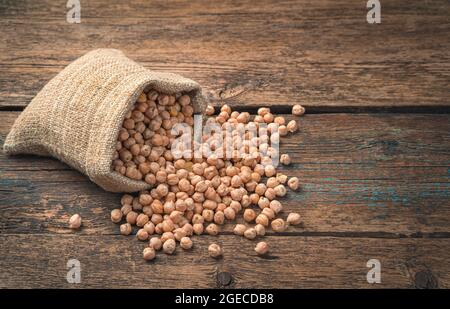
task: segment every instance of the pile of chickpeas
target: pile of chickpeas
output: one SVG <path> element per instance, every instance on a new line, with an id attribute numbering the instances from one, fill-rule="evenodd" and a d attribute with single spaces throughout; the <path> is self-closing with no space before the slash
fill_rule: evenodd
<path id="1" fill-rule="evenodd" d="M 215 108 L 209 105 L 204 111 L 206 115 L 213 117 L 220 126 L 231 125 L 235 126 L 244 125 L 257 127 L 262 123 L 267 124 L 267 135 L 253 137 L 245 136 L 255 143 L 242 143 L 242 148 L 238 149 L 229 157 L 222 158 L 214 154 L 202 158 L 175 159 L 171 150 L 171 146 L 176 137 L 171 134 L 171 130 L 177 123 L 194 124 L 194 111 L 189 94 L 167 95 L 151 90 L 140 95 L 133 110 L 126 115 L 119 133 L 112 167 L 117 172 L 132 179 L 145 181 L 153 186 L 151 190 L 139 192 L 137 196 L 126 194 L 121 199 L 122 208 L 111 210 L 111 220 L 120 225 L 120 233 L 124 235 L 134 234 L 133 227 L 138 230 L 135 234 L 138 240 L 149 242 L 142 254 L 145 260 L 153 260 L 160 249 L 167 254 L 173 254 L 178 244 L 184 250 L 190 250 L 193 245 L 192 236 L 201 234 L 218 235 L 225 223 L 235 221 L 236 217 L 241 215 L 246 224 L 236 224 L 233 232 L 250 240 L 264 236 L 269 227 L 275 232 L 283 232 L 291 225 L 298 225 L 302 221 L 298 213 L 289 213 L 286 220 L 278 217 L 284 208 L 278 199 L 286 195 L 288 186 L 291 190 L 299 190 L 299 181 L 297 177 L 289 177 L 275 170 L 270 157 L 261 154 L 260 149 L 267 153 L 273 152 L 268 141 L 298 131 L 297 120 L 292 120 L 287 123 L 284 118 L 273 115 L 269 108 L 260 108 L 252 121 L 250 113 L 233 111 L 228 105 L 223 105 L 218 115 L 214 116 Z M 208 251 L 211 257 L 217 258 L 223 255 L 222 247 L 214 243 L 209 246 Z M 266 242 L 259 242 L 255 248 L 256 253 L 262 255 L 270 251 Z M 202 136 L 202 141 L 214 150 L 216 136 Z M 306 111 L 301 105 L 295 105 L 292 109 L 292 114 L 300 116 Z M 291 160 L 288 154 L 280 154 L 280 164 L 289 165 Z M 228 142 L 234 142 L 241 137 L 233 135 Z"/>

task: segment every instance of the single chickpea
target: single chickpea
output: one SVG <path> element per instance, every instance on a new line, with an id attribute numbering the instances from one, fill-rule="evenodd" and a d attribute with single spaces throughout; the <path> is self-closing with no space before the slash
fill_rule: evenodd
<path id="1" fill-rule="evenodd" d="M 277 214 L 281 212 L 283 208 L 281 203 L 277 200 L 272 200 L 270 203 L 269 207 L 273 210 L 275 214 Z"/>
<path id="2" fill-rule="evenodd" d="M 150 235 L 154 234 L 155 230 L 155 225 L 152 223 L 154 222 L 148 221 L 143 227 L 144 230 Z"/>
<path id="3" fill-rule="evenodd" d="M 273 165 L 266 165 L 265 168 L 265 174 L 267 177 L 271 177 L 275 175 L 276 174 L 276 170 Z"/>
<path id="4" fill-rule="evenodd" d="M 126 194 L 122 196 L 121 200 L 121 204 L 122 206 L 127 205 L 131 205 L 133 200 L 133 196 L 128 194 Z"/>
<path id="5" fill-rule="evenodd" d="M 163 252 L 170 255 L 174 253 L 176 249 L 176 243 L 174 239 L 169 239 L 165 241 L 163 245 Z"/>
<path id="6" fill-rule="evenodd" d="M 268 198 L 264 196 L 259 197 L 258 206 L 262 209 L 267 208 L 265 207 L 269 207 L 270 202 Z"/>
<path id="7" fill-rule="evenodd" d="M 259 255 L 266 255 L 269 250 L 269 248 L 266 242 L 259 242 L 256 246 L 254 250 Z"/>
<path id="8" fill-rule="evenodd" d="M 127 223 L 120 225 L 120 233 L 123 235 L 130 235 L 132 231 L 132 227 L 131 224 Z"/>
<path id="9" fill-rule="evenodd" d="M 196 235 L 200 235 L 203 234 L 204 230 L 204 226 L 203 223 L 197 223 L 193 225 L 193 231 Z"/>
<path id="10" fill-rule="evenodd" d="M 146 230 L 142 229 L 139 229 L 137 233 L 136 234 L 137 239 L 141 241 L 145 241 L 147 240 L 149 236 Z"/>
<path id="11" fill-rule="evenodd" d="M 287 154 L 282 154 L 280 158 L 280 163 L 282 163 L 284 165 L 289 165 L 291 162 L 290 156 Z"/>
<path id="12" fill-rule="evenodd" d="M 286 227 L 286 224 L 284 220 L 280 218 L 273 220 L 271 223 L 272 230 L 276 232 L 281 232 L 285 231 Z"/>
<path id="13" fill-rule="evenodd" d="M 252 239 L 256 238 L 257 234 L 255 229 L 253 228 L 248 228 L 244 233 L 244 237 L 248 239 Z"/>
<path id="14" fill-rule="evenodd" d="M 206 228 L 206 232 L 210 235 L 213 235 L 214 236 L 219 234 L 219 226 L 213 223 L 209 224 Z"/>
<path id="15" fill-rule="evenodd" d="M 223 255 L 223 252 L 220 246 L 214 243 L 208 247 L 208 252 L 210 256 L 214 258 L 218 258 Z"/>
<path id="16" fill-rule="evenodd" d="M 213 106 L 211 105 L 207 105 L 207 107 L 205 109 L 205 114 L 209 116 L 213 115 L 215 112 L 215 110 Z"/>
<path id="17" fill-rule="evenodd" d="M 277 173 L 276 176 L 277 181 L 281 184 L 285 184 L 287 181 L 287 175 L 285 175 L 281 173 Z"/>
<path id="18" fill-rule="evenodd" d="M 260 224 L 264 226 L 265 227 L 267 227 L 269 224 L 269 220 L 267 216 L 263 214 L 259 214 L 256 218 L 255 220 L 256 224 Z"/>
<path id="19" fill-rule="evenodd" d="M 302 106 L 298 104 L 297 104 L 292 107 L 292 114 L 298 116 L 302 116 L 305 112 L 305 108 Z"/>
<path id="20" fill-rule="evenodd" d="M 278 116 L 274 118 L 274 123 L 278 124 L 279 125 L 285 125 L 286 121 L 285 123 L 285 118 L 281 116 Z"/>
<path id="21" fill-rule="evenodd" d="M 121 211 L 124 217 L 125 216 L 131 211 L 132 211 L 132 206 L 130 205 L 125 205 L 121 207 Z"/>
<path id="22" fill-rule="evenodd" d="M 286 126 L 287 125 L 281 125 L 278 127 L 278 131 L 279 135 L 283 137 L 287 135 L 288 134 L 288 130 Z"/>
<path id="23" fill-rule="evenodd" d="M 274 189 L 276 196 L 282 197 L 286 195 L 287 191 L 285 186 L 282 184 L 279 185 L 274 188 Z"/>
<path id="24" fill-rule="evenodd" d="M 138 213 L 134 211 L 130 211 L 126 216 L 126 219 L 127 223 L 132 224 L 130 225 L 134 225 L 136 224 L 137 216 L 138 218 Z"/>
<path id="25" fill-rule="evenodd" d="M 298 125 L 296 121 L 295 120 L 291 120 L 287 125 L 287 130 L 292 133 L 296 132 L 298 129 Z"/>
<path id="26" fill-rule="evenodd" d="M 288 180 L 288 184 L 289 188 L 290 188 L 295 191 L 298 190 L 299 186 L 299 179 L 296 177 L 292 177 Z"/>
<path id="27" fill-rule="evenodd" d="M 152 237 L 149 242 L 149 247 L 153 248 L 154 250 L 159 251 L 162 247 L 162 241 L 157 237 Z"/>
<path id="28" fill-rule="evenodd" d="M 149 217 L 145 214 L 142 213 L 138 215 L 136 219 L 136 226 L 141 227 L 142 227 L 149 221 Z"/>
<path id="29" fill-rule="evenodd" d="M 192 240 L 188 237 L 183 237 L 180 241 L 180 247 L 185 250 L 188 250 L 192 248 L 193 244 Z"/>
<path id="30" fill-rule="evenodd" d="M 225 208 L 224 212 L 223 212 L 226 219 L 230 220 L 234 220 L 236 216 L 236 212 L 231 205 L 229 207 Z M 235 203 L 239 203 L 240 202 L 232 201 Z"/>
<path id="31" fill-rule="evenodd" d="M 254 228 L 258 236 L 264 236 L 265 234 L 265 227 L 261 224 L 256 224 Z"/>
<path id="32" fill-rule="evenodd" d="M 81 224 L 82 224 L 82 220 L 80 215 L 79 214 L 75 214 L 71 216 L 69 220 L 69 227 L 72 229 L 76 229 L 80 228 Z"/>
<path id="33" fill-rule="evenodd" d="M 243 236 L 245 231 L 246 231 L 247 227 L 243 224 L 236 224 L 236 225 L 233 230 L 234 234 L 241 236 Z"/>
<path id="34" fill-rule="evenodd" d="M 243 219 L 247 222 L 251 222 L 255 220 L 256 218 L 256 214 L 254 210 L 249 208 L 246 208 L 243 214 Z"/>
<path id="35" fill-rule="evenodd" d="M 115 209 L 111 211 L 111 221 L 114 223 L 119 223 L 121 220 L 123 215 L 121 210 L 119 209 Z"/>
<path id="36" fill-rule="evenodd" d="M 215 223 L 219 225 L 225 224 L 224 223 L 225 219 L 225 215 L 224 215 L 223 211 L 216 211 L 214 215 L 214 220 L 213 218 L 214 223 Z"/>
<path id="37" fill-rule="evenodd" d="M 275 218 L 275 213 L 271 208 L 267 207 L 262 210 L 261 214 L 265 215 L 269 220 L 271 220 Z"/>
<path id="38" fill-rule="evenodd" d="M 143 256 L 144 260 L 153 260 L 156 256 L 155 250 L 154 249 L 150 247 L 145 247 L 143 251 Z"/>
<path id="39" fill-rule="evenodd" d="M 299 225 L 301 222 L 301 218 L 300 214 L 296 213 L 290 213 L 287 218 L 286 222 L 291 225 Z"/>

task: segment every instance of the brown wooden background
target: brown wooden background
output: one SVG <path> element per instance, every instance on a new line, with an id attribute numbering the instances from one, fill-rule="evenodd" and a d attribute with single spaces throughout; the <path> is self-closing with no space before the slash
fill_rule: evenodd
<path id="1" fill-rule="evenodd" d="M 294 163 L 285 173 L 301 178 L 302 191 L 289 194 L 283 201 L 286 209 L 299 212 L 304 220 L 302 227 L 266 237 L 273 251 L 269 258 L 259 258 L 251 251 L 256 243 L 232 235 L 229 229 L 215 240 L 224 246 L 225 258 L 217 262 L 206 255 L 207 246 L 213 237 L 195 237 L 195 250 L 170 256 L 160 254 L 153 263 L 143 262 L 141 252 L 144 244 L 119 235 L 118 227 L 109 221 L 109 211 L 118 206 L 120 195 L 104 192 L 79 173 L 53 159 L 28 156 L 7 157 L 0 152 L 0 287 L 122 287 L 174 288 L 185 287 L 269 287 L 450 288 L 450 138 L 449 95 L 450 77 L 449 2 L 445 0 L 431 1 L 382 0 L 382 24 L 371 25 L 366 22 L 366 0 L 258 1 L 81 1 L 81 24 L 67 24 L 66 19 L 66 1 L 0 1 L 0 136 L 1 144 L 19 113 L 45 84 L 69 63 L 91 49 L 105 47 L 121 49 L 130 57 L 151 69 L 178 73 L 199 81 L 214 104 L 225 102 L 241 110 L 255 111 L 256 107 L 270 105 L 278 113 L 289 113 L 289 106 L 297 102 L 306 106 L 309 113 L 301 121 L 301 132 L 286 139 L 281 148 L 292 155 Z M 79 259 L 82 266 L 82 283 L 77 286 L 66 282 L 66 261 L 71 258 Z M 382 284 L 371 285 L 366 282 L 366 261 L 379 258 L 382 266 Z M 67 220 L 72 213 L 80 213 L 85 222 L 81 231 L 73 232 L 67 228 Z"/>

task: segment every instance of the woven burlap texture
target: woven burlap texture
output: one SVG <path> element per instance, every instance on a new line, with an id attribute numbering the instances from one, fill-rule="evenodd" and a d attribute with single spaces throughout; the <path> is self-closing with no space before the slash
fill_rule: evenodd
<path id="1" fill-rule="evenodd" d="M 147 183 L 130 179 L 112 170 L 111 165 L 119 130 L 126 113 L 131 110 L 139 94 L 145 89 L 154 89 L 163 93 L 170 94 L 182 92 L 189 93 L 193 101 L 195 111 L 201 111 L 204 103 L 199 84 L 194 81 L 175 74 L 150 71 L 125 56 L 121 51 L 112 49 L 97 49 L 86 54 L 73 62 L 46 84 L 16 120 L 4 143 L 4 151 L 8 154 L 31 154 L 55 157 L 88 176 L 94 182 L 107 191 L 116 192 L 134 192 L 150 188 Z"/>

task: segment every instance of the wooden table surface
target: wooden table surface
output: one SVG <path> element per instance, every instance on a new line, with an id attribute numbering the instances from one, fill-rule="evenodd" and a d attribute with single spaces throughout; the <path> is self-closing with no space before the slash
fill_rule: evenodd
<path id="1" fill-rule="evenodd" d="M 367 24 L 366 0 L 266 1 L 81 1 L 81 24 L 66 23 L 66 1 L 0 1 L 0 139 L 2 144 L 12 124 L 22 110 L 46 83 L 69 63 L 89 50 L 101 47 L 121 49 L 131 58 L 152 69 L 182 74 L 201 83 L 207 96 L 216 105 L 227 103 L 240 110 L 254 111 L 257 107 L 270 105 L 276 113 L 287 114 L 294 102 L 306 106 L 308 114 L 301 120 L 300 133 L 286 138 L 280 147 L 293 158 L 293 164 L 284 171 L 301 179 L 302 191 L 289 193 L 283 201 L 286 210 L 299 212 L 303 218 L 302 227 L 266 237 L 273 251 L 268 258 L 257 257 L 252 250 L 256 243 L 231 234 L 230 227 L 215 240 L 223 245 L 226 257 L 217 261 L 207 257 L 207 246 L 215 237 L 208 236 L 194 237 L 195 248 L 189 252 L 178 250 L 175 256 L 159 255 L 153 263 L 146 263 L 140 255 L 145 244 L 119 234 L 118 227 L 109 220 L 109 212 L 119 205 L 120 195 L 104 192 L 81 174 L 55 159 L 30 156 L 7 157 L 0 152 L 0 287 L 117 288 L 179 288 L 183 287 L 226 288 L 298 287 L 303 288 L 347 287 L 368 288 L 450 288 L 450 51 L 449 1 L 396 0 L 382 1 L 382 24 Z M 70 284 L 66 281 L 67 261 L 72 258 L 81 261 L 81 284 Z M 381 264 L 381 284 L 369 284 L 366 279 L 369 259 L 378 259 Z M 67 228 L 67 220 L 73 213 L 80 213 L 84 220 L 84 227 L 75 233 Z"/>

